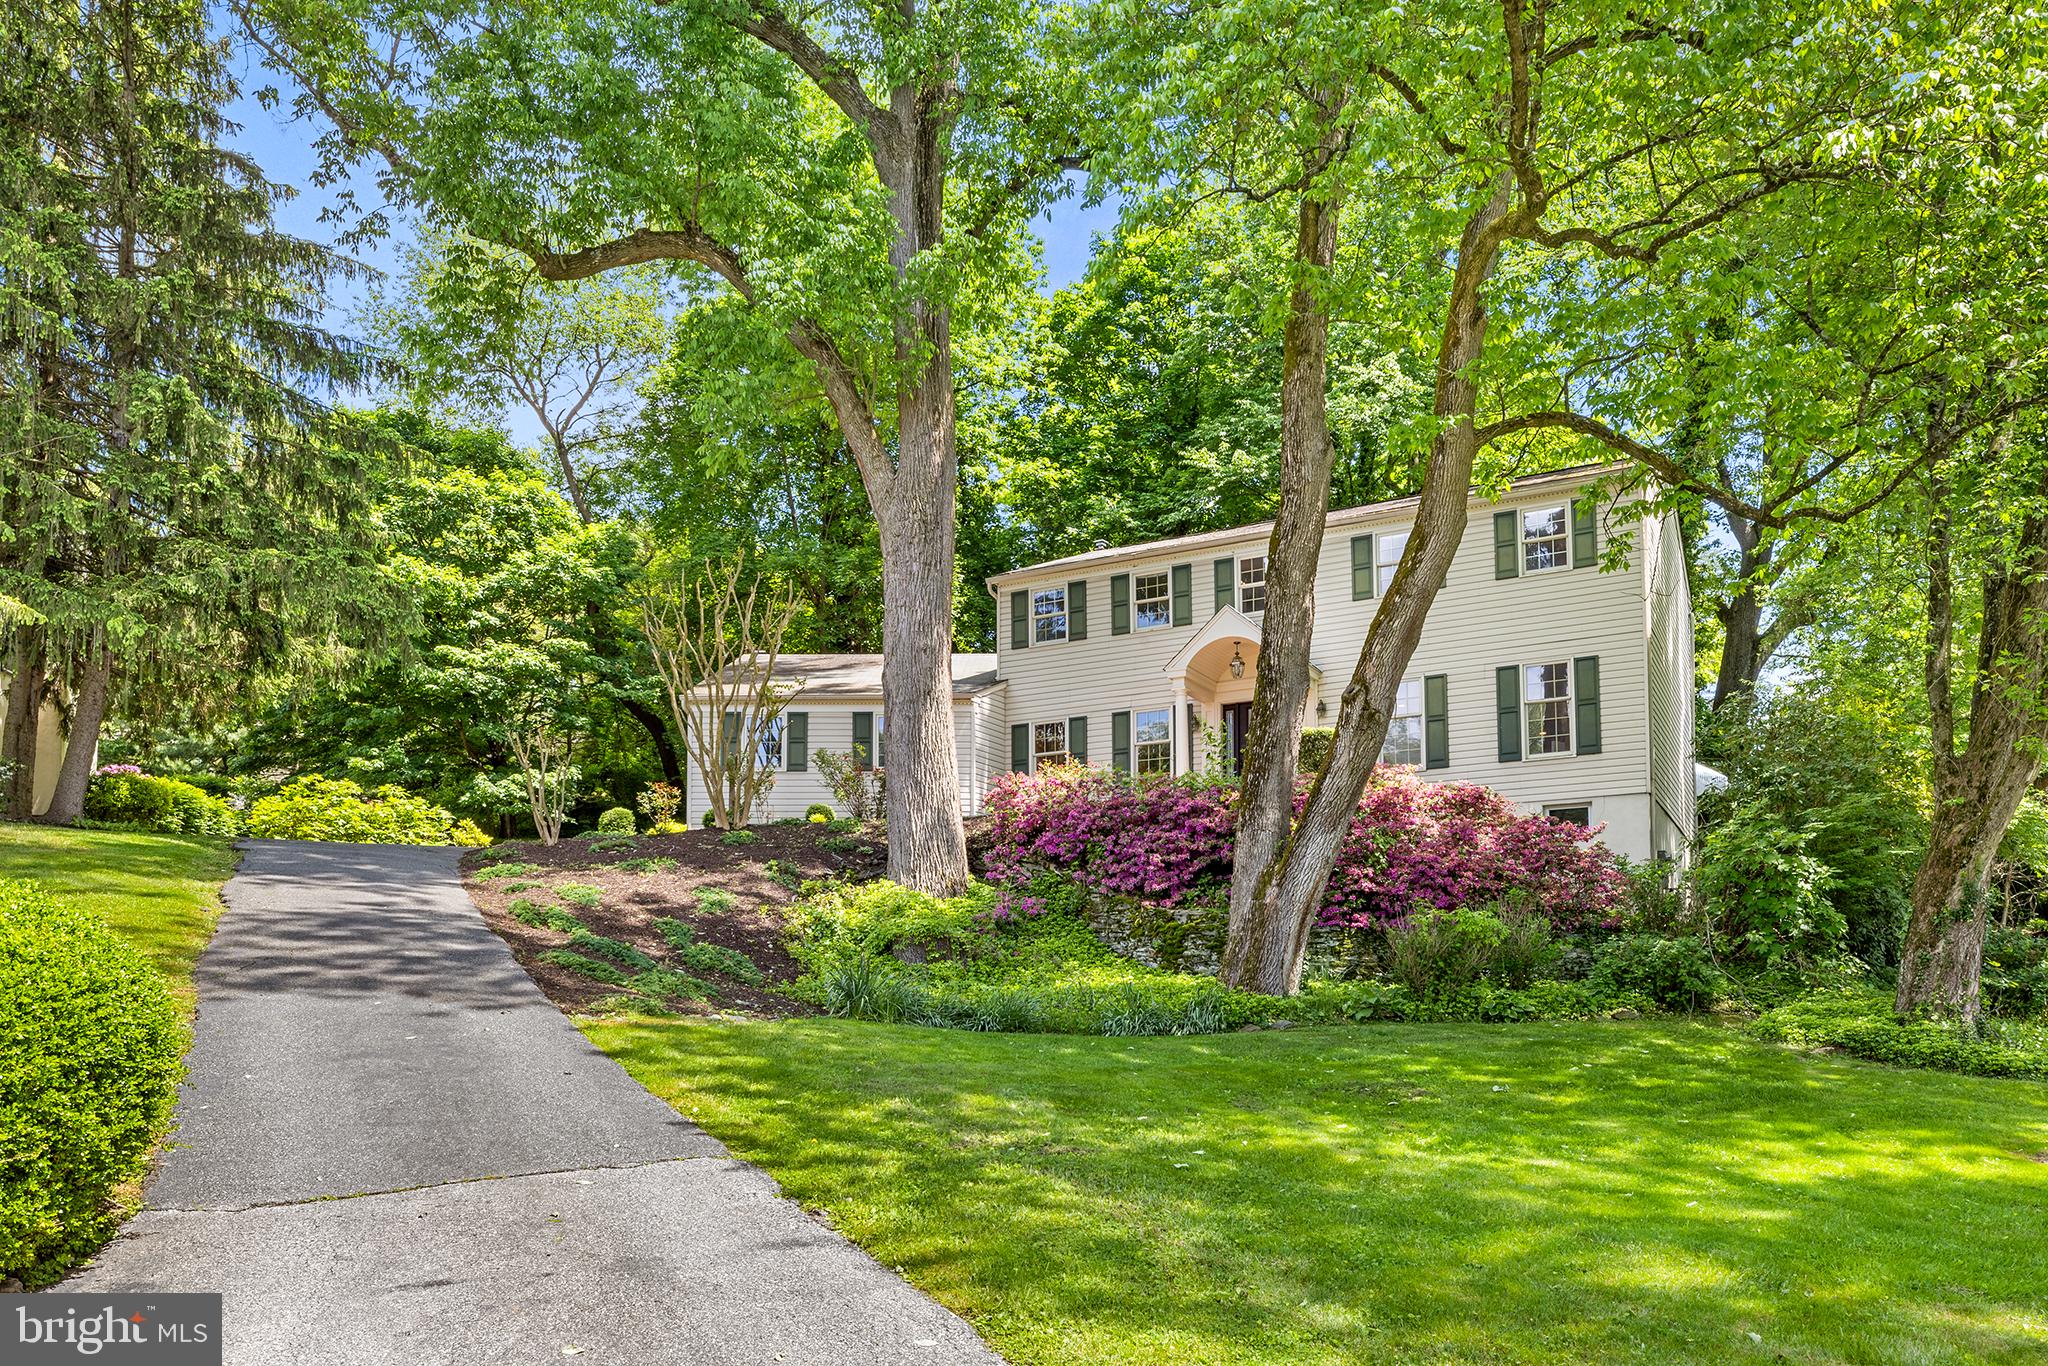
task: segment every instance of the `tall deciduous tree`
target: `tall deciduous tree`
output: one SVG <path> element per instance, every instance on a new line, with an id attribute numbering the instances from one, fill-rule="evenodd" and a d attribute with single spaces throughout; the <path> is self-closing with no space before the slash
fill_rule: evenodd
<path id="1" fill-rule="evenodd" d="M 656 261 L 694 262 L 757 310 L 815 370 L 860 473 L 880 533 L 884 563 L 885 700 L 891 739 L 889 875 L 932 892 L 957 892 L 968 879 L 951 720 L 950 665 L 958 472 L 953 344 L 955 324 L 1021 284 L 1021 231 L 1077 152 L 1073 103 L 1055 86 L 1062 11 L 992 0 L 959 6 L 818 4 L 800 10 L 771 0 L 656 6 L 622 1 L 563 7 L 245 2 L 238 6 L 279 63 L 294 72 L 347 149 L 384 155 L 390 188 L 476 236 L 522 249 L 547 279 L 572 280 Z"/>
<path id="2" fill-rule="evenodd" d="M 1223 973 L 1234 985 L 1284 993 L 1297 988 L 1305 942 L 1335 855 L 1378 758 L 1394 693 L 1462 537 L 1479 453 L 1490 441 L 1549 426 L 1600 438 L 1607 428 L 1557 404 L 1575 393 L 1528 371 L 1529 338 L 1561 337 L 1602 318 L 1610 292 L 1653 298 L 1659 274 L 1702 259 L 1719 228 L 1789 183 L 1838 170 L 1835 134 L 1867 101 L 1854 41 L 1801 12 L 1731 6 L 1659 16 L 1619 3 L 1500 2 L 1432 5 L 1427 11 L 1385 10 L 1398 24 L 1376 32 L 1359 65 L 1391 93 L 1400 136 L 1381 133 L 1371 186 L 1380 212 L 1399 220 L 1405 260 L 1435 262 L 1430 329 L 1436 339 L 1432 434 L 1421 496 L 1407 546 L 1342 695 L 1332 751 L 1265 867 L 1235 871 L 1255 884 L 1235 890 Z M 1517 322 L 1504 358 L 1490 352 L 1489 317 L 1504 302 Z M 1482 406 L 1505 414 L 1482 426 Z"/>

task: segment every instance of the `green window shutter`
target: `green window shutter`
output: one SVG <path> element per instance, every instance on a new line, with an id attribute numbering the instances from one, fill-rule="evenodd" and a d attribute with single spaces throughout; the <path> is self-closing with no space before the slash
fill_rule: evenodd
<path id="1" fill-rule="evenodd" d="M 1131 577 L 1128 573 L 1112 575 L 1109 581 L 1111 613 L 1111 634 L 1118 635 L 1129 633 L 1131 629 L 1131 603 L 1130 599 Z"/>
<path id="2" fill-rule="evenodd" d="M 1118 711 L 1111 714 L 1112 728 L 1112 766 L 1118 770 L 1127 773 L 1132 771 L 1132 719 L 1130 711 Z"/>
<path id="3" fill-rule="evenodd" d="M 1495 573 L 1496 579 L 1518 578 L 1521 562 L 1521 551 L 1516 511 L 1497 511 L 1494 516 Z"/>
<path id="4" fill-rule="evenodd" d="M 1014 651 L 1028 648 L 1030 641 L 1030 616 L 1028 596 L 1024 591 L 1013 591 L 1010 596 L 1011 647 Z"/>
<path id="5" fill-rule="evenodd" d="M 1182 564 L 1173 567 L 1171 573 L 1172 597 L 1172 624 L 1176 627 L 1186 626 L 1192 623 L 1192 565 Z"/>
<path id="6" fill-rule="evenodd" d="M 785 714 L 785 766 L 788 771 L 799 772 L 806 770 L 808 758 L 808 712 L 793 711 Z"/>
<path id="7" fill-rule="evenodd" d="M 740 715 L 739 711 L 728 710 L 724 714 L 721 730 L 721 746 L 723 760 L 729 767 L 737 762 L 739 750 Z"/>
<path id="8" fill-rule="evenodd" d="M 1075 716 L 1068 719 L 1068 752 L 1071 758 L 1078 762 L 1086 762 L 1088 758 L 1087 742 L 1088 720 L 1087 716 Z"/>
<path id="9" fill-rule="evenodd" d="M 1235 559 L 1227 556 L 1218 558 L 1213 562 L 1214 605 L 1217 610 L 1235 605 Z"/>
<path id="10" fill-rule="evenodd" d="M 1030 730 L 1027 724 L 1012 724 L 1011 729 L 1011 771 L 1016 772 L 1028 772 L 1030 764 Z"/>
<path id="11" fill-rule="evenodd" d="M 1067 587 L 1068 638 L 1075 641 L 1084 640 L 1087 635 L 1087 581 L 1071 581 Z"/>
<path id="12" fill-rule="evenodd" d="M 857 711 L 852 713 L 852 746 L 857 752 L 856 759 L 859 767 L 866 768 L 878 766 L 874 745 L 874 714 L 869 711 Z"/>
<path id="13" fill-rule="evenodd" d="M 1499 667 L 1496 672 L 1497 708 L 1498 757 L 1500 762 L 1517 762 L 1521 760 L 1520 669 L 1512 665 Z"/>
<path id="14" fill-rule="evenodd" d="M 1574 501 L 1571 506 L 1572 539 L 1571 546 L 1571 568 L 1593 567 L 1598 565 L 1596 511 L 1590 502 Z"/>
<path id="15" fill-rule="evenodd" d="M 1575 736 L 1577 753 L 1583 755 L 1601 753 L 1601 736 L 1599 662 L 1598 656 L 1585 656 L 1574 659 Z"/>
<path id="16" fill-rule="evenodd" d="M 1354 600 L 1370 599 L 1375 595 L 1376 585 L 1374 546 L 1374 537 L 1371 533 L 1352 537 L 1350 543 L 1351 565 L 1351 595 Z"/>
<path id="17" fill-rule="evenodd" d="M 1424 679 L 1425 769 L 1441 769 L 1449 766 L 1447 675 L 1428 675 Z"/>

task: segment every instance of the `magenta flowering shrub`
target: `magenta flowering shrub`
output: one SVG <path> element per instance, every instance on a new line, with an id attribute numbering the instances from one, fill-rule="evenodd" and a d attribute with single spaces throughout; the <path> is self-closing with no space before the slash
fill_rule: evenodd
<path id="1" fill-rule="evenodd" d="M 1365 794 L 1330 879 L 1319 920 L 1324 925 L 1361 928 L 1393 925 L 1424 906 L 1444 909 L 1516 900 L 1566 930 L 1599 919 L 1622 902 L 1628 885 L 1620 858 L 1575 827 L 1517 811 L 1512 803 L 1481 784 L 1421 782 L 1407 769 L 1392 769 L 1379 774 Z M 1228 876 L 1233 826 L 1231 789 L 1159 779 L 1137 780 L 1097 767 L 1067 765 L 997 778 L 986 803 L 993 822 L 986 872 L 997 885 L 1003 918 L 1036 914 L 1043 906 L 1021 893 L 1039 870 L 1054 869 L 1093 891 L 1125 894 L 1170 906 Z M 1305 780 L 1296 809 L 1307 799 Z"/>
<path id="2" fill-rule="evenodd" d="M 1450 909 L 1516 900 L 1565 930 L 1599 919 L 1622 902 L 1628 886 L 1620 858 L 1577 827 L 1538 815 L 1524 815 L 1499 793 L 1476 783 L 1423 783 L 1407 768 L 1380 773 L 1365 793 L 1326 890 L 1320 924 L 1361 928 L 1396 924 L 1418 908 Z"/>
<path id="3" fill-rule="evenodd" d="M 1227 791 L 1159 780 L 1134 780 L 1107 769 L 1071 763 L 1042 769 L 1037 774 L 1006 774 L 997 778 L 984 805 L 994 818 L 987 872 L 997 883 L 1022 884 L 1039 868 L 1057 868 L 1093 890 L 1131 895 L 1172 905 L 1204 879 L 1227 869 L 1233 820 Z"/>

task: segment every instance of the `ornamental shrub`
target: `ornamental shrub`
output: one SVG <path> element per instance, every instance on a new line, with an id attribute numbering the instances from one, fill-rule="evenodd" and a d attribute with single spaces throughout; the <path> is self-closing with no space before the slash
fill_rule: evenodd
<path id="1" fill-rule="evenodd" d="M 2048 1079 L 2048 1032 L 2039 1025 L 2002 1021 L 1981 1021 L 1977 1027 L 1941 1020 L 1897 1017 L 1890 998 L 1854 989 L 1810 994 L 1766 1013 L 1751 1024 L 1751 1033 L 1764 1041 L 1836 1048 L 1873 1061 L 1989 1076 Z"/>
<path id="2" fill-rule="evenodd" d="M 1706 945 L 1697 938 L 1639 934 L 1609 937 L 1594 948 L 1594 961 L 1587 983 L 1608 996 L 1639 993 L 1665 1009 L 1692 1011 L 1709 1006 L 1725 986 L 1724 976 L 1716 966 Z"/>
<path id="3" fill-rule="evenodd" d="M 1848 928 L 1842 911 L 1826 895 L 1833 877 L 1828 866 L 1808 851 L 1811 833 L 1793 827 L 1759 801 L 1737 805 L 1705 838 L 1696 875 L 1698 894 L 1744 952 L 1772 968 L 1809 965 L 1841 952 Z"/>
<path id="4" fill-rule="evenodd" d="M 1334 745 L 1335 729 L 1326 727 L 1312 727 L 1303 729 L 1298 743 L 1297 764 L 1298 771 L 1303 774 L 1312 775 L 1319 771 L 1327 759 Z"/>
<path id="5" fill-rule="evenodd" d="M 823 803 L 812 803 L 806 808 L 805 817 L 806 821 L 816 823 L 828 823 L 833 820 L 835 814 L 832 807 Z"/>
<path id="6" fill-rule="evenodd" d="M 638 833 L 634 813 L 627 808 L 615 806 L 607 809 L 600 814 L 596 827 L 597 832 L 602 835 L 618 835 L 633 836 Z"/>
<path id="7" fill-rule="evenodd" d="M 1333 870 L 1319 921 L 1326 926 L 1375 929 L 1402 923 L 1416 910 L 1517 903 L 1564 929 L 1610 918 L 1628 897 L 1628 881 L 1620 859 L 1574 826 L 1519 812 L 1504 797 L 1474 783 L 1424 783 L 1405 770 L 1381 774 L 1367 790 Z M 1198 888 L 1228 876 L 1235 790 L 1204 781 L 1137 779 L 1103 768 L 1066 765 L 998 777 L 985 804 L 992 818 L 986 870 L 994 881 L 1022 888 L 1039 868 L 1057 870 L 1086 887 L 1176 906 Z M 1307 800 L 1304 780 L 1296 809 Z"/>
<path id="8" fill-rule="evenodd" d="M 116 1193 L 144 1173 L 152 1146 L 169 1119 L 182 1069 L 183 1024 L 165 981 L 137 950 L 88 913 L 57 901 L 32 882 L 0 881 L 0 1275 L 42 1284 L 111 1234 L 120 1214 Z"/>
<path id="9" fill-rule="evenodd" d="M 229 839 L 237 833 L 239 823 L 235 811 L 225 800 L 184 781 L 145 774 L 125 764 L 100 770 L 89 783 L 83 815 L 95 822 L 212 839 Z"/>
<path id="10" fill-rule="evenodd" d="M 315 775 L 299 778 L 253 804 L 248 819 L 249 833 L 256 837 L 341 842 L 430 845 L 467 843 L 469 838 L 449 812 L 392 784 L 368 791 L 352 781 Z"/>

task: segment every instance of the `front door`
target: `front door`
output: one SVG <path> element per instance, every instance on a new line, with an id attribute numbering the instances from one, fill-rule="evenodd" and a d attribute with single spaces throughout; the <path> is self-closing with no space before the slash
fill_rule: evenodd
<path id="1" fill-rule="evenodd" d="M 1242 773 L 1242 761 L 1251 712 L 1251 701 L 1223 704 L 1222 710 L 1225 746 L 1231 773 Z"/>

